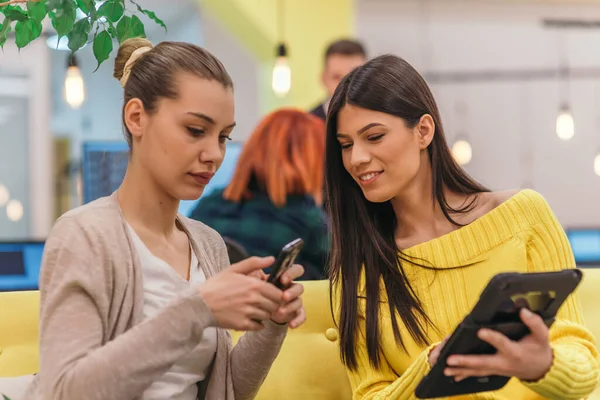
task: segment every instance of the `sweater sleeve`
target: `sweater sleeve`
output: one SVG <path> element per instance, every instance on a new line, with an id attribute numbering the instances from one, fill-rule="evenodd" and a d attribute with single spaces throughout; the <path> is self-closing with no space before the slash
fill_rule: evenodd
<path id="1" fill-rule="evenodd" d="M 230 352 L 228 362 L 231 370 L 235 399 L 241 400 L 254 398 L 258 392 L 280 350 L 287 333 L 288 325 L 281 326 L 266 320 L 264 330 L 245 333 Z M 225 244 L 223 240 L 214 230 L 210 230 L 212 237 L 208 239 L 211 244 L 210 248 L 214 253 L 215 261 L 220 271 L 230 266 Z M 230 342 L 231 346 L 231 336 L 228 335 Z"/>
<path id="2" fill-rule="evenodd" d="M 112 280 L 110 255 L 100 249 L 97 238 L 70 219 L 62 219 L 57 223 L 46 243 L 40 278 L 41 305 L 40 310 L 40 367 L 36 385 L 45 398 L 60 400 L 110 400 L 118 398 L 129 399 L 136 398 L 159 377 L 169 370 L 175 361 L 193 349 L 201 339 L 204 329 L 215 324 L 213 315 L 194 289 L 182 294 L 157 315 L 142 322 L 111 340 L 109 314 Z M 127 303 L 131 299 L 124 299 L 118 312 L 127 313 Z"/>
<path id="3" fill-rule="evenodd" d="M 555 324 L 550 328 L 550 342 L 554 355 L 553 363 L 547 374 L 538 382 L 522 382 L 527 387 L 548 399 L 563 400 L 586 398 L 597 386 L 600 369 L 595 339 L 589 330 L 584 327 L 578 297 L 571 295 L 559 310 Z M 565 233 L 546 201 L 538 194 L 532 194 L 531 199 L 531 206 L 527 211 L 534 222 L 527 246 L 528 271 L 533 272 L 557 271 L 564 269 L 576 268 L 574 257 Z"/>

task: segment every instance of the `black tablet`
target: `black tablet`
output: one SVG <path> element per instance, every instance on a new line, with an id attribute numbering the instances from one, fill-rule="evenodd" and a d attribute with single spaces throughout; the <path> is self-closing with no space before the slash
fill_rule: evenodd
<path id="1" fill-rule="evenodd" d="M 533 273 L 501 273 L 492 278 L 480 296 L 479 300 L 467 317 L 459 324 L 441 351 L 438 360 L 429 373 L 422 379 L 415 392 L 416 397 L 422 399 L 452 396 L 497 390 L 506 385 L 510 378 L 502 376 L 472 377 L 456 383 L 453 377 L 446 377 L 443 372 L 447 366 L 446 361 L 449 356 L 455 354 L 493 354 L 497 351 L 491 346 L 477 337 L 477 333 L 480 328 L 488 328 L 501 332 L 513 340 L 519 340 L 529 333 L 527 326 L 520 320 L 519 310 L 525 307 L 541 316 L 548 327 L 554 322 L 558 309 L 579 284 L 582 278 L 582 271 L 576 268 L 555 272 Z"/>

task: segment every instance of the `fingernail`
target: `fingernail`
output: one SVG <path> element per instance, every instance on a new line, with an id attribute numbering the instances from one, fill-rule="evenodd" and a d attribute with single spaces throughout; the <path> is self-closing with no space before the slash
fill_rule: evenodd
<path id="1" fill-rule="evenodd" d="M 486 330 L 482 329 L 478 331 L 478 337 L 482 339 L 484 339 L 488 337 L 488 332 Z"/>
<path id="2" fill-rule="evenodd" d="M 533 316 L 533 314 L 530 310 L 526 308 L 522 308 L 522 312 L 524 317 L 528 318 Z"/>
<path id="3" fill-rule="evenodd" d="M 447 360 L 447 364 L 453 366 L 457 365 L 458 363 L 458 359 L 456 358 L 448 358 Z"/>
<path id="4" fill-rule="evenodd" d="M 444 371 L 444 375 L 448 376 L 452 376 L 451 370 L 449 369 L 445 369 Z"/>

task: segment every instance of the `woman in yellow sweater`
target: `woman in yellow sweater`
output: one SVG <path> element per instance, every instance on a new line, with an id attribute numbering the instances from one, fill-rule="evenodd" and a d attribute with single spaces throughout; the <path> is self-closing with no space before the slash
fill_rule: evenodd
<path id="1" fill-rule="evenodd" d="M 356 69 L 340 83 L 330 103 L 327 126 L 326 180 L 333 233 L 331 271 L 333 303 L 340 332 L 341 355 L 348 371 L 355 399 L 415 399 L 414 390 L 436 361 L 443 340 L 472 308 L 488 281 L 499 272 L 536 272 L 575 268 L 574 259 L 564 232 L 543 197 L 530 189 L 517 192 L 491 192 L 468 176 L 454 161 L 445 139 L 439 112 L 429 88 L 421 76 L 405 60 L 386 54 Z M 497 354 L 489 356 L 451 356 L 445 373 L 457 379 L 473 376 L 500 375 L 513 377 L 502 390 L 459 397 L 466 399 L 580 399 L 592 392 L 598 382 L 599 368 L 595 339 L 583 325 L 580 308 L 575 297 L 570 297 L 560 310 L 556 323 L 549 331 L 538 316 L 522 310 L 521 317 L 533 333 L 520 341 L 512 341 L 497 332 L 481 330 L 479 336 L 496 347 Z"/>

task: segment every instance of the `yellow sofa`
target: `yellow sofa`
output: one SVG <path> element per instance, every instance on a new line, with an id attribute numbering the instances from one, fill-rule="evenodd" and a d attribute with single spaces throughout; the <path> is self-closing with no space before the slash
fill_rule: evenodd
<path id="1" fill-rule="evenodd" d="M 257 397 L 258 400 L 286 399 L 291 400 L 317 399 L 322 400 L 351 398 L 348 380 L 339 358 L 337 347 L 337 334 L 330 313 L 327 281 L 305 282 L 305 292 L 304 299 L 308 317 L 307 323 L 299 329 L 290 331 L 281 351 Z M 18 376 L 35 373 L 38 367 L 37 355 L 38 351 L 37 330 L 39 296 L 37 292 L 0 293 L 0 377 Z M 600 269 L 584 269 L 584 280 L 577 293 L 581 301 L 586 324 L 600 341 Z M 600 386 L 589 399 L 600 400 Z M 234 332 L 234 340 L 239 339 L 239 333 Z"/>

